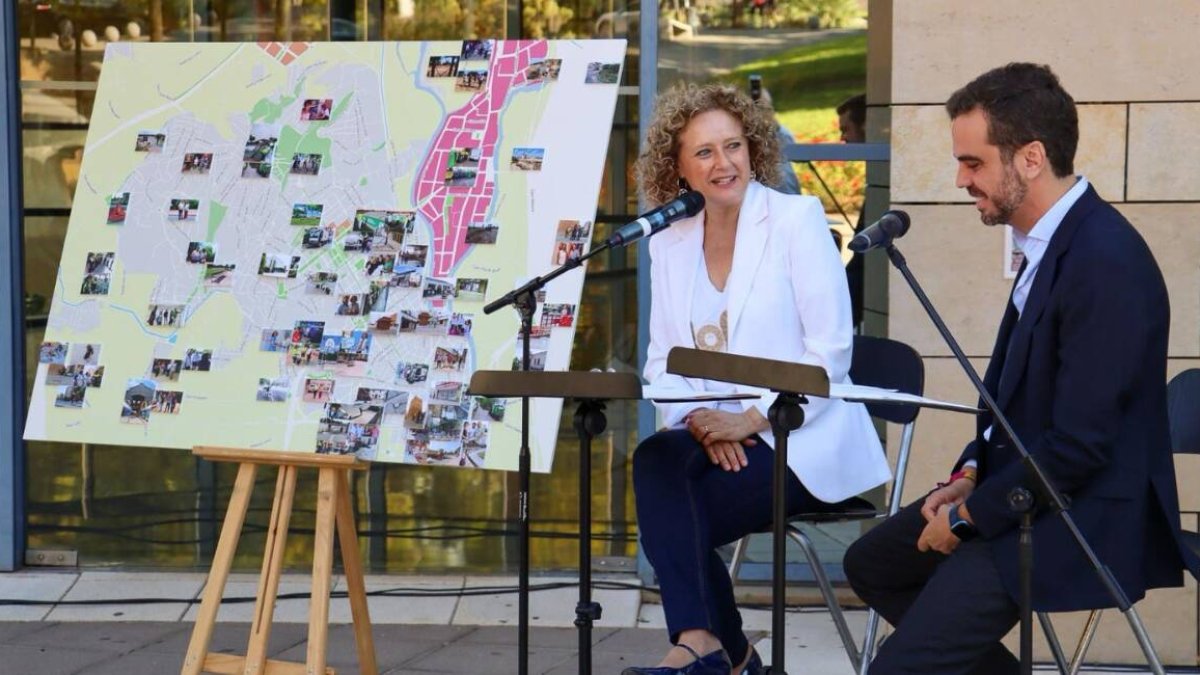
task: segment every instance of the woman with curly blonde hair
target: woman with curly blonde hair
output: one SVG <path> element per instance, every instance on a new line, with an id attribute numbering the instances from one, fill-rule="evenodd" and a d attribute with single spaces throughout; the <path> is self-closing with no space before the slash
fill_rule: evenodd
<path id="1" fill-rule="evenodd" d="M 664 204 L 682 191 L 695 190 L 705 198 L 704 212 L 680 221 L 650 240 L 651 270 L 650 344 L 644 374 L 649 383 L 702 394 L 731 393 L 733 385 L 667 374 L 666 353 L 679 346 L 822 366 L 832 382 L 848 382 L 852 340 L 850 300 L 840 257 L 830 238 L 820 201 L 813 197 L 782 194 L 769 187 L 778 176 L 779 151 L 772 112 L 731 86 L 685 84 L 661 94 L 636 171 L 643 196 L 652 204 Z M 771 523 L 772 440 L 765 412 L 775 396 L 763 390 L 762 398 L 714 403 L 657 404 L 666 429 L 643 440 L 634 454 L 634 482 L 642 547 L 657 573 L 672 646 L 658 666 L 626 668 L 623 675 L 751 675 L 763 672 L 762 663 L 744 635 L 728 572 L 715 550 Z M 792 513 L 821 509 L 822 503 L 839 502 L 885 482 L 891 476 L 878 440 L 863 405 L 815 399 L 805 405 L 806 423 L 789 437 L 787 505 Z"/>

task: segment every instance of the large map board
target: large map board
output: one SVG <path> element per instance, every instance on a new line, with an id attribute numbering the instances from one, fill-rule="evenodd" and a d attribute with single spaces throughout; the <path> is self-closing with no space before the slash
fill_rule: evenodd
<path id="1" fill-rule="evenodd" d="M 519 442 L 520 401 L 473 399 L 463 391 L 474 369 L 510 369 L 520 349 L 515 311 L 483 315 L 482 306 L 525 280 L 586 251 L 589 245 L 626 42 L 606 41 L 478 41 L 413 43 L 111 44 L 106 52 L 25 432 L 28 439 L 183 448 L 199 445 L 346 453 L 377 461 L 514 469 Z M 584 274 L 578 269 L 551 283 L 535 320 L 534 368 L 567 369 Z M 533 470 L 550 470 L 562 402 L 538 398 L 531 407 Z"/>

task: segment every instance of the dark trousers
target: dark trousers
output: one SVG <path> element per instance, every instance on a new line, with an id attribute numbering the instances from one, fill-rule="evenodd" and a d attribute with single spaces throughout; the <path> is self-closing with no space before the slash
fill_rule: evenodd
<path id="1" fill-rule="evenodd" d="M 744 659 L 749 647 L 734 599 L 733 587 L 728 571 L 715 549 L 771 524 L 773 451 L 763 440 L 745 450 L 749 465 L 736 473 L 712 464 L 702 447 L 685 429 L 658 432 L 642 442 L 635 451 L 633 476 L 641 544 L 658 577 L 667 625 L 673 644 L 683 630 L 703 629 L 715 634 L 735 665 Z M 820 505 L 792 473 L 788 473 L 787 504 L 791 514 Z"/>
<path id="2" fill-rule="evenodd" d="M 1000 641 L 1019 620 L 1019 607 L 1003 586 L 989 544 L 977 540 L 960 544 L 951 555 L 918 551 L 917 542 L 926 522 L 920 511 L 923 497 L 865 534 L 848 549 L 843 564 L 848 581 L 860 598 L 896 628 L 883 642 L 869 672 L 873 675 L 910 674 L 933 675 L 968 674 L 1010 674 L 1019 672 L 1019 663 Z"/>

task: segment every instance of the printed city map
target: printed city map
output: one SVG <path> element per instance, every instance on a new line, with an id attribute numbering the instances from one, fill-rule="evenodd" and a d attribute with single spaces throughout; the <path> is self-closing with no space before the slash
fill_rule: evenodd
<path id="1" fill-rule="evenodd" d="M 471 397 L 465 389 L 477 369 L 512 369 L 520 349 L 517 314 L 510 309 L 484 316 L 483 306 L 521 283 L 588 251 L 625 49 L 625 41 L 471 41 L 412 43 L 111 44 L 106 52 L 25 432 L 30 440 L 189 448 L 198 445 L 351 454 L 374 461 L 515 470 L 519 445 L 520 401 Z M 567 369 L 583 283 L 582 268 L 556 279 L 541 298 L 531 344 L 533 369 Z M 562 401 L 536 398 L 530 412 L 534 471 L 550 470 Z"/>

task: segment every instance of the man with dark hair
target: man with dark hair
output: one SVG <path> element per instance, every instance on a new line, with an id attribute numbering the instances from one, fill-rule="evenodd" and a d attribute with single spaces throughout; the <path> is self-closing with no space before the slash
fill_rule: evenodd
<path id="1" fill-rule="evenodd" d="M 861 143 L 866 141 L 865 127 L 866 117 L 866 94 L 858 94 L 847 99 L 837 106 L 838 122 L 842 143 Z"/>
<path id="2" fill-rule="evenodd" d="M 1132 601 L 1142 598 L 1148 588 L 1181 586 L 1184 560 L 1195 575 L 1200 564 L 1179 542 L 1179 510 L 1169 437 L 1165 387 L 1169 312 L 1167 290 L 1151 252 L 1129 221 L 1099 197 L 1084 177 L 1074 175 L 1073 160 L 1079 134 L 1075 103 L 1048 67 L 1016 63 L 987 72 L 954 94 L 947 104 L 959 187 L 968 190 L 985 225 L 1010 224 L 1026 259 L 1006 307 L 984 382 L 1016 433 L 1058 489 L 1070 498 L 1074 521 Z M 985 412 L 946 483 L 869 532 L 846 551 L 845 571 L 854 591 L 897 629 L 881 646 L 870 673 L 1016 673 L 1019 663 L 1000 641 L 1018 621 L 1018 515 L 1009 510 L 1006 499 L 1012 488 L 1031 485 L 1013 443 Z M 1115 605 L 1060 518 L 1042 508 L 1034 523 L 1033 609 L 1037 611 L 1076 611 Z"/>

